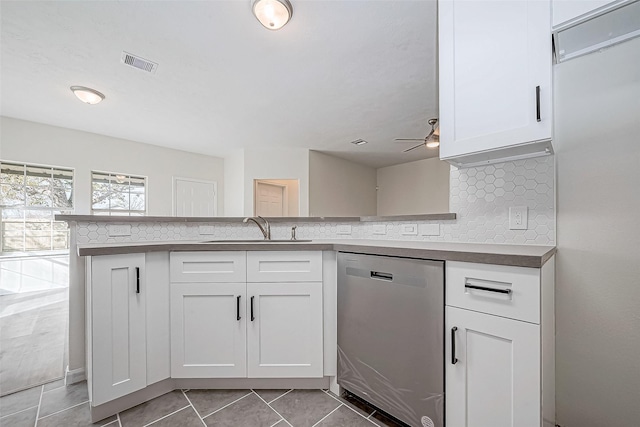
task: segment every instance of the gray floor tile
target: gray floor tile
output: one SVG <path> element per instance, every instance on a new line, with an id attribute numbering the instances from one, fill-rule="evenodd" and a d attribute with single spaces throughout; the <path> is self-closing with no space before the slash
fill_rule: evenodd
<path id="1" fill-rule="evenodd" d="M 203 419 L 208 426 L 225 427 L 251 426 L 254 427 L 270 427 L 280 419 L 280 416 L 277 414 L 255 394 L 252 394 Z"/>
<path id="2" fill-rule="evenodd" d="M 35 406 L 39 404 L 42 387 L 38 386 L 30 389 L 0 397 L 0 416 L 4 416 Z"/>
<path id="3" fill-rule="evenodd" d="M 150 401 L 136 406 L 119 414 L 122 427 L 140 427 L 178 410 L 190 405 L 180 390 L 176 390 L 161 396 Z"/>
<path id="4" fill-rule="evenodd" d="M 268 403 L 281 396 L 285 393 L 291 389 L 254 389 L 254 393 L 255 392 L 263 399 Z"/>
<path id="5" fill-rule="evenodd" d="M 341 403 L 319 390 L 294 390 L 272 403 L 271 406 L 285 418 L 290 423 L 296 427 L 300 427 L 311 426 L 317 422 L 340 405 Z"/>
<path id="6" fill-rule="evenodd" d="M 59 379 L 59 380 L 52 382 L 49 383 L 44 385 L 44 390 L 45 392 L 53 390 L 64 386 L 64 379 Z"/>
<path id="7" fill-rule="evenodd" d="M 56 389 L 43 393 L 39 417 L 41 418 L 56 412 L 66 409 L 84 402 L 88 401 L 87 383 L 85 381 L 80 383 L 74 384 Z"/>
<path id="8" fill-rule="evenodd" d="M 152 424 L 150 424 L 154 427 L 204 427 L 204 425 L 199 417 L 193 408 L 190 406 L 170 416 L 162 419 Z"/>
<path id="9" fill-rule="evenodd" d="M 33 427 L 35 424 L 37 413 L 37 406 L 29 409 L 0 418 L 0 426 L 5 427 Z"/>
<path id="10" fill-rule="evenodd" d="M 38 420 L 38 427 L 57 427 L 66 426 L 83 427 L 104 426 L 114 421 L 117 417 L 110 417 L 93 424 L 91 421 L 89 403 L 85 403 L 71 408 L 45 417 Z"/>
<path id="11" fill-rule="evenodd" d="M 198 390 L 192 389 L 186 393 L 189 399 L 199 414 L 204 417 L 219 409 L 252 392 L 249 390 L 244 389 L 240 390 Z"/>
<path id="12" fill-rule="evenodd" d="M 374 424 L 352 410 L 345 406 L 342 406 L 332 413 L 326 418 L 316 425 L 319 427 L 374 427 Z"/>

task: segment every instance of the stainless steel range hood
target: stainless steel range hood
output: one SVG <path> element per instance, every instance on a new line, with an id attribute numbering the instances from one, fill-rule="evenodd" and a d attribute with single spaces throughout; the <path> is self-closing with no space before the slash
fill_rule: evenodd
<path id="1" fill-rule="evenodd" d="M 640 0 L 613 2 L 611 6 L 605 7 L 594 13 L 554 28 L 553 35 L 556 62 L 561 62 L 594 52 L 625 41 L 640 36 Z"/>

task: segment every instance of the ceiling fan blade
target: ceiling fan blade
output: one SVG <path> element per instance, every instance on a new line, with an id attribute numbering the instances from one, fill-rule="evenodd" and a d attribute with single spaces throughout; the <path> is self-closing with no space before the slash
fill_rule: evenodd
<path id="1" fill-rule="evenodd" d="M 420 147 L 426 144 L 426 142 L 425 144 L 424 142 L 420 144 L 405 150 L 403 150 L 403 154 L 404 153 L 411 151 Z"/>
<path id="2" fill-rule="evenodd" d="M 396 138 L 393 140 L 398 141 L 424 141 L 424 138 Z"/>

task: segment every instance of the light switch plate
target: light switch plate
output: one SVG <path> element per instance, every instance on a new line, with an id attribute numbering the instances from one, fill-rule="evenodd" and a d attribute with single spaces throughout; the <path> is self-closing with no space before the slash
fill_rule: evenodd
<path id="1" fill-rule="evenodd" d="M 373 234 L 376 235 L 385 235 L 386 233 L 386 225 L 384 224 L 375 224 L 377 225 L 373 225 Z"/>
<path id="2" fill-rule="evenodd" d="M 420 235 L 425 236 L 439 236 L 440 234 L 440 226 L 439 222 L 434 224 L 420 224 L 419 228 L 420 232 Z"/>
<path id="3" fill-rule="evenodd" d="M 123 236 L 130 236 L 131 234 L 131 225 L 127 224 L 111 224 L 109 225 L 108 226 L 108 234 L 110 237 Z"/>
<path id="4" fill-rule="evenodd" d="M 418 233 L 418 228 L 417 224 L 402 224 L 401 227 L 401 234 L 404 235 L 417 235 Z"/>
<path id="5" fill-rule="evenodd" d="M 351 235 L 352 231 L 352 229 L 351 225 L 346 225 L 342 224 L 344 225 L 338 225 L 337 228 L 337 234 L 340 235 Z"/>
<path id="6" fill-rule="evenodd" d="M 215 234 L 215 228 L 214 226 L 210 226 L 200 225 L 199 228 L 199 234 L 204 235 L 211 235 Z"/>
<path id="7" fill-rule="evenodd" d="M 524 230 L 528 229 L 528 206 L 515 206 L 509 208 L 509 229 L 516 230 Z"/>

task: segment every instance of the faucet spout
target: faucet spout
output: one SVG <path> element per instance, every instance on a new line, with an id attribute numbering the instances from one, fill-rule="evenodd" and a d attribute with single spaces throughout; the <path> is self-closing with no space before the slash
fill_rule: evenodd
<path id="1" fill-rule="evenodd" d="M 271 236 L 270 225 L 268 221 L 264 218 L 260 216 L 256 216 L 258 217 L 248 217 L 244 218 L 243 223 L 247 223 L 250 221 L 256 224 L 262 233 L 264 237 L 264 240 L 271 240 Z M 259 223 L 256 218 L 260 219 L 264 222 L 264 226 Z"/>

